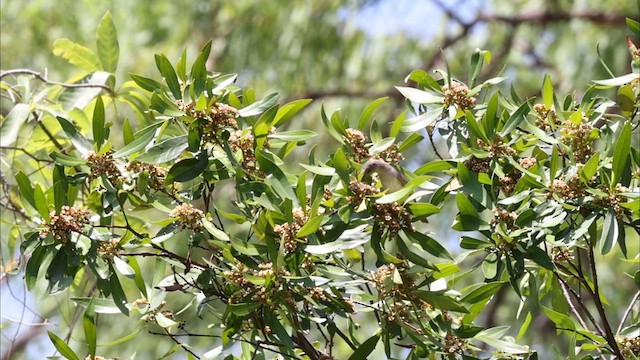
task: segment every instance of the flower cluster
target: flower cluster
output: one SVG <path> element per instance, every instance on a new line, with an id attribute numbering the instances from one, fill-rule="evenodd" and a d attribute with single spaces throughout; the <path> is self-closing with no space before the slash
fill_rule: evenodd
<path id="1" fill-rule="evenodd" d="M 453 104 L 457 105 L 459 109 L 464 110 L 471 109 L 475 106 L 476 102 L 476 98 L 468 96 L 469 89 L 466 85 L 458 82 L 453 82 L 450 86 L 446 85 L 442 88 L 444 95 L 444 103 L 445 107 L 449 107 Z"/>
<path id="2" fill-rule="evenodd" d="M 466 346 L 466 342 L 465 339 L 456 336 L 448 332 L 444 340 L 444 346 L 443 351 L 450 354 L 462 354 Z"/>
<path id="3" fill-rule="evenodd" d="M 464 164 L 469 170 L 475 173 L 490 173 L 490 158 L 479 158 L 472 156 L 466 160 Z"/>
<path id="4" fill-rule="evenodd" d="M 301 228 L 305 225 L 308 220 L 308 217 L 302 209 L 298 208 L 293 210 L 293 222 L 281 224 L 274 227 L 274 232 L 283 238 L 284 244 L 284 253 L 288 254 L 292 253 L 296 251 L 298 245 L 298 241 L 304 241 L 307 239 L 297 239 L 296 235 Z"/>
<path id="5" fill-rule="evenodd" d="M 496 135 L 492 142 L 488 144 L 479 138 L 476 143 L 482 148 L 488 152 L 490 158 L 503 158 L 509 156 L 514 156 L 517 154 L 516 150 L 509 146 L 504 144 L 504 141 L 502 137 L 498 135 Z"/>
<path id="6" fill-rule="evenodd" d="M 588 123 L 586 118 L 583 118 L 582 121 L 577 124 L 571 121 L 566 121 L 562 124 L 563 126 L 560 132 L 563 136 L 559 140 L 570 148 L 574 156 L 576 162 L 584 164 L 593 153 L 592 144 L 597 137 L 594 133 L 594 129 L 592 125 Z"/>
<path id="7" fill-rule="evenodd" d="M 557 114 L 555 107 L 552 104 L 548 110 L 544 104 L 534 104 L 533 109 L 539 116 L 536 120 L 535 125 L 546 132 L 552 132 L 554 127 L 560 124 L 561 122 Z"/>
<path id="8" fill-rule="evenodd" d="M 113 259 L 117 255 L 119 246 L 119 239 L 115 238 L 108 240 L 99 242 L 98 247 L 98 251 L 104 259 L 109 261 Z"/>
<path id="9" fill-rule="evenodd" d="M 567 181 L 566 181 L 563 175 L 560 179 L 556 179 L 548 185 L 550 191 L 549 196 L 556 194 L 565 199 L 575 199 L 579 197 L 584 196 L 586 193 L 584 184 L 580 181 L 578 176 L 576 175 Z"/>
<path id="10" fill-rule="evenodd" d="M 533 167 L 537 163 L 537 159 L 533 157 L 526 157 L 518 159 L 519 164 L 525 169 L 529 169 Z"/>
<path id="11" fill-rule="evenodd" d="M 186 104 L 181 100 L 177 100 L 178 108 L 194 119 L 202 119 L 206 121 L 200 125 L 200 130 L 202 134 L 202 140 L 206 143 L 217 143 L 219 140 L 219 132 L 225 128 L 238 129 L 238 124 L 236 118 L 240 115 L 237 109 L 227 104 L 214 102 L 209 108 L 200 110 L 195 110 L 195 103 L 193 102 Z"/>
<path id="12" fill-rule="evenodd" d="M 164 168 L 158 166 L 153 164 L 146 163 L 135 161 L 133 161 L 126 164 L 125 169 L 132 173 L 139 174 L 145 172 L 148 174 L 149 180 L 149 185 L 152 189 L 159 190 L 164 189 L 164 180 L 166 176 L 167 172 Z"/>
<path id="13" fill-rule="evenodd" d="M 84 225 L 89 224 L 90 211 L 86 209 L 77 207 L 62 206 L 59 215 L 54 211 L 50 213 L 50 221 L 39 234 L 41 238 L 45 238 L 50 234 L 61 243 L 66 244 L 69 240 L 70 234 L 71 232 L 82 233 Z"/>
<path id="14" fill-rule="evenodd" d="M 354 180 L 350 182 L 348 187 L 351 195 L 346 198 L 355 206 L 357 206 L 362 203 L 367 196 L 378 194 L 381 190 L 374 186 Z"/>
<path id="15" fill-rule="evenodd" d="M 242 154 L 242 166 L 246 171 L 248 173 L 254 173 L 258 172 L 258 175 L 263 175 L 262 171 L 258 167 L 255 151 L 255 137 L 249 132 L 240 130 L 236 130 L 230 134 L 228 141 L 230 146 L 233 151 L 240 151 Z M 269 148 L 268 140 L 265 140 L 263 145 L 265 148 Z M 272 128 L 270 133 L 274 133 L 276 128 Z"/>
<path id="16" fill-rule="evenodd" d="M 345 142 L 348 144 L 355 157 L 355 162 L 360 163 L 370 157 L 368 149 L 369 145 L 367 143 L 367 137 L 362 131 L 350 128 L 348 128 L 344 137 Z"/>
<path id="17" fill-rule="evenodd" d="M 571 251 L 569 247 L 554 247 L 552 250 L 551 254 L 552 260 L 554 263 L 558 263 L 569 262 L 574 260 L 574 256 Z"/>
<path id="18" fill-rule="evenodd" d="M 505 224 L 508 229 L 515 229 L 515 221 L 517 218 L 517 214 L 504 209 L 495 209 L 491 212 L 495 215 L 491 220 L 491 226 L 494 228 L 500 224 Z"/>
<path id="19" fill-rule="evenodd" d="M 101 177 L 102 175 L 106 176 L 109 181 L 113 184 L 117 184 L 121 177 L 121 173 L 116 164 L 116 162 L 113 157 L 112 153 L 114 152 L 110 151 L 104 154 L 97 154 L 94 152 L 90 152 L 84 157 L 89 163 L 90 169 L 90 173 L 89 175 L 90 179 L 95 179 Z"/>
<path id="20" fill-rule="evenodd" d="M 203 229 L 202 219 L 204 218 L 204 214 L 200 209 L 194 208 L 191 204 L 183 203 L 174 208 L 169 214 L 170 217 L 176 219 L 180 224 L 180 229 L 189 229 L 195 232 L 200 231 Z"/>
<path id="21" fill-rule="evenodd" d="M 616 213 L 616 217 L 622 218 L 625 212 L 625 208 L 620 205 L 620 203 L 625 201 L 625 196 L 621 195 L 621 193 L 629 193 L 633 190 L 618 183 L 615 188 L 614 192 L 608 196 L 595 199 L 594 204 L 601 206 L 609 207 L 613 209 Z"/>
<path id="22" fill-rule="evenodd" d="M 283 287 L 283 277 L 292 275 L 290 272 L 281 268 L 276 274 L 272 262 L 258 264 L 258 269 L 249 268 L 245 264 L 239 263 L 232 269 L 224 272 L 223 275 L 231 282 L 240 287 L 228 300 L 229 304 L 237 303 L 246 297 L 251 295 L 251 301 L 258 302 L 264 305 L 272 307 L 278 306 L 275 296 Z M 246 275 L 267 279 L 269 279 L 268 285 L 262 286 L 254 283 L 248 280 Z M 293 299 L 285 296 L 285 300 L 291 305 L 295 306 Z"/>
<path id="23" fill-rule="evenodd" d="M 640 337 L 637 336 L 632 338 L 628 337 L 623 337 L 616 339 L 621 349 L 622 355 L 630 357 L 632 356 L 636 357 L 640 355 Z"/>
<path id="24" fill-rule="evenodd" d="M 375 221 L 388 230 L 391 237 L 393 237 L 402 229 L 406 229 L 413 230 L 411 216 L 407 209 L 395 202 L 393 203 L 386 203 L 382 204 L 376 203 L 373 204 L 374 216 Z"/>
<path id="25" fill-rule="evenodd" d="M 402 160 L 404 160 L 404 156 L 400 152 L 397 144 L 393 144 L 378 154 L 378 157 L 391 164 L 397 164 Z"/>

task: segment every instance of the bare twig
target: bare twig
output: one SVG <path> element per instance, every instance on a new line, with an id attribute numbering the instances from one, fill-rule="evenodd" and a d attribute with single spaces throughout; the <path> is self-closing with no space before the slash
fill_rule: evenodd
<path id="1" fill-rule="evenodd" d="M 0 72 L 0 79 L 12 75 L 31 75 L 40 80 L 48 84 L 60 86 L 66 88 L 99 88 L 104 90 L 111 95 L 115 94 L 113 89 L 105 85 L 99 84 L 71 84 L 54 81 L 48 79 L 39 72 L 28 69 L 13 69 L 9 70 Z"/>
<path id="2" fill-rule="evenodd" d="M 623 328 L 626 321 L 632 310 L 634 305 L 636 305 L 638 300 L 640 297 L 640 291 L 638 291 L 633 298 L 630 303 L 622 317 L 616 332 L 616 335 L 619 335 Z"/>

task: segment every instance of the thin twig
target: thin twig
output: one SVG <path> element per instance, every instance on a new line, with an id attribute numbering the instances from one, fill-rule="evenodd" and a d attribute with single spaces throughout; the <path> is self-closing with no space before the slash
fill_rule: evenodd
<path id="1" fill-rule="evenodd" d="M 626 320 L 630 314 L 634 306 L 638 300 L 640 296 L 640 291 L 637 291 L 635 295 L 631 301 L 624 314 L 620 321 L 619 325 L 616 332 L 616 335 L 619 335 L 623 328 L 624 324 Z"/>
<path id="2" fill-rule="evenodd" d="M 0 72 L 0 79 L 12 75 L 31 75 L 40 80 L 48 84 L 53 85 L 61 86 L 67 88 L 99 88 L 104 90 L 111 95 L 114 95 L 114 91 L 109 87 L 105 85 L 99 84 L 71 84 L 54 81 L 48 79 L 39 72 L 28 69 L 13 69 L 9 70 Z"/>

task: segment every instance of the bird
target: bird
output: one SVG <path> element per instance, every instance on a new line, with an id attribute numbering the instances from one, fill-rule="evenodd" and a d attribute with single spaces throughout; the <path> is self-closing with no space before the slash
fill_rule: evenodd
<path id="1" fill-rule="evenodd" d="M 363 179 L 365 179 L 373 173 L 377 173 L 382 185 L 382 189 L 390 192 L 394 192 L 402 189 L 407 182 L 406 177 L 397 169 L 394 166 L 379 158 L 371 158 L 366 164 L 363 169 Z"/>

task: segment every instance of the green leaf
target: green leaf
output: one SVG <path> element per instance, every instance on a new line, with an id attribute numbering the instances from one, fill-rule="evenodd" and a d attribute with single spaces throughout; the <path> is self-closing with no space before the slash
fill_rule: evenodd
<path id="1" fill-rule="evenodd" d="M 418 133 L 412 133 L 404 140 L 402 142 L 398 147 L 398 152 L 402 152 L 419 143 L 424 139 L 424 138 L 425 137 Z"/>
<path id="2" fill-rule="evenodd" d="M 64 118 L 57 116 L 57 118 L 63 130 L 74 146 L 82 155 L 85 155 L 92 151 L 92 147 L 88 141 L 83 137 L 73 124 Z"/>
<path id="3" fill-rule="evenodd" d="M 334 168 L 326 166 L 319 166 L 307 165 L 302 163 L 298 164 L 301 166 L 312 173 L 323 176 L 332 176 L 336 174 L 336 170 Z"/>
<path id="4" fill-rule="evenodd" d="M 467 125 L 467 127 L 472 134 L 478 138 L 483 139 L 486 143 L 490 141 L 485 131 L 484 127 L 481 127 L 472 112 L 466 109 L 465 114 L 465 118 Z M 486 114 L 485 116 L 484 118 L 486 118 Z"/>
<path id="5" fill-rule="evenodd" d="M 619 182 L 625 170 L 626 165 L 628 157 L 630 152 L 631 136 L 631 122 L 629 121 L 624 125 L 618 138 L 616 142 L 613 154 L 612 175 L 611 187 L 614 188 Z"/>
<path id="6" fill-rule="evenodd" d="M 51 331 L 47 331 L 50 339 L 59 353 L 67 359 L 72 360 L 81 360 L 70 347 L 60 338 Z"/>
<path id="7" fill-rule="evenodd" d="M 499 102 L 498 104 L 499 96 L 499 92 L 496 92 L 491 98 L 488 104 L 484 115 L 482 119 L 483 128 L 482 131 L 489 138 L 493 138 L 498 124 L 499 110 Z"/>
<path id="8" fill-rule="evenodd" d="M 500 328 L 495 328 L 484 330 L 474 336 L 474 338 L 483 342 L 493 347 L 501 352 L 505 352 L 511 354 L 527 354 L 530 352 L 529 348 L 518 344 L 499 339 L 500 335 L 497 335 L 505 328 L 504 327 Z"/>
<path id="9" fill-rule="evenodd" d="M 440 212 L 441 210 L 439 207 L 429 203 L 423 203 L 411 202 L 406 205 L 406 209 L 407 208 L 411 214 L 418 218 L 420 218 L 435 214 Z"/>
<path id="10" fill-rule="evenodd" d="M 388 99 L 388 97 L 381 97 L 368 104 L 362 112 L 358 121 L 357 129 L 363 132 L 366 128 L 366 125 L 369 120 L 374 112 L 384 101 Z"/>
<path id="11" fill-rule="evenodd" d="M 477 303 L 481 301 L 494 295 L 502 286 L 507 281 L 500 281 L 494 282 L 484 284 L 477 288 L 473 290 L 461 299 L 462 302 L 466 302 L 472 304 Z"/>
<path id="12" fill-rule="evenodd" d="M 93 310 L 91 307 L 86 309 L 83 318 L 83 325 L 86 342 L 89 354 L 94 357 L 96 352 L 97 338 L 96 327 L 95 320 L 93 314 Z"/>
<path id="13" fill-rule="evenodd" d="M 436 160 L 423 165 L 416 169 L 414 173 L 417 175 L 421 175 L 429 173 L 439 172 L 452 169 L 456 167 L 456 163 L 451 161 L 441 160 Z"/>
<path id="14" fill-rule="evenodd" d="M 272 122 L 271 126 L 278 127 L 286 122 L 291 118 L 297 113 L 303 109 L 310 103 L 312 102 L 312 99 L 299 99 L 286 104 L 280 107 L 277 112 L 275 117 Z"/>
<path id="15" fill-rule="evenodd" d="M 92 126 L 94 141 L 96 145 L 96 149 L 100 149 L 105 140 L 105 115 L 104 104 L 101 96 L 97 96 L 93 114 Z"/>
<path id="16" fill-rule="evenodd" d="M 34 188 L 34 201 L 37 209 L 42 219 L 49 223 L 50 220 L 50 212 L 48 207 L 48 203 L 45 196 L 43 191 L 39 184 L 36 184 Z"/>
<path id="17" fill-rule="evenodd" d="M 305 141 L 318 135 L 316 132 L 309 130 L 294 130 L 292 131 L 278 132 L 274 134 L 268 135 L 268 138 L 273 139 L 278 139 L 284 141 L 298 142 Z"/>
<path id="18" fill-rule="evenodd" d="M 129 315 L 129 310 L 127 306 L 127 300 L 119 280 L 115 273 L 111 275 L 109 280 L 109 284 L 111 291 L 112 297 L 115 304 L 122 313 L 127 316 Z"/>
<path id="19" fill-rule="evenodd" d="M 4 146 L 10 146 L 17 140 L 20 128 L 21 128 L 28 118 L 30 112 L 30 108 L 29 104 L 19 103 L 12 108 L 0 124 L 0 143 Z"/>
<path id="20" fill-rule="evenodd" d="M 473 87 L 482 69 L 487 54 L 490 54 L 485 50 L 476 49 L 471 58 L 470 68 L 471 70 L 471 75 L 469 85 L 470 89 Z"/>
<path id="21" fill-rule="evenodd" d="M 163 123 L 161 122 L 156 124 L 158 125 L 147 128 L 142 134 L 136 136 L 134 140 L 129 142 L 128 145 L 113 153 L 113 157 L 117 159 L 124 157 L 137 152 L 143 149 L 152 141 L 155 136 L 155 129 Z"/>
<path id="22" fill-rule="evenodd" d="M 121 274 L 129 278 L 133 278 L 135 276 L 135 272 L 134 270 L 128 263 L 117 256 L 113 256 L 113 262 L 114 266 L 118 271 Z"/>
<path id="23" fill-rule="evenodd" d="M 286 174 L 281 170 L 280 166 L 277 165 L 270 159 L 274 157 L 263 150 L 261 150 L 256 155 L 257 160 L 261 168 L 268 174 L 264 182 L 273 189 L 274 193 L 280 196 L 284 199 L 289 199 L 297 202 L 296 196 L 291 186 L 288 181 Z"/>
<path id="24" fill-rule="evenodd" d="M 443 96 L 434 95 L 426 91 L 421 90 L 409 87 L 404 87 L 396 86 L 396 88 L 404 97 L 413 102 L 420 104 L 441 104 L 444 100 Z"/>
<path id="25" fill-rule="evenodd" d="M 613 247 L 614 241 L 618 239 L 621 230 L 618 226 L 618 222 L 617 220 L 615 211 L 613 209 L 609 209 L 605 215 L 600 240 L 601 251 L 602 255 L 606 255 Z"/>
<path id="26" fill-rule="evenodd" d="M 500 132 L 501 137 L 505 137 L 518 127 L 518 126 L 526 117 L 530 110 L 531 106 L 530 102 L 525 102 L 511 115 L 504 125 Z"/>
<path id="27" fill-rule="evenodd" d="M 202 219 L 202 223 L 205 229 L 215 238 L 222 241 L 229 241 L 231 240 L 229 236 L 223 231 L 219 229 L 212 223 L 208 220 L 206 219 Z"/>
<path id="28" fill-rule="evenodd" d="M 366 360 L 368 356 L 372 353 L 376 346 L 381 336 L 377 334 L 368 339 L 359 346 L 349 358 L 348 360 Z"/>
<path id="29" fill-rule="evenodd" d="M 21 194 L 24 199 L 35 209 L 37 209 L 34 197 L 34 191 L 31 186 L 31 182 L 27 176 L 20 170 L 15 176 Z"/>
<path id="30" fill-rule="evenodd" d="M 172 182 L 184 182 L 192 180 L 204 172 L 208 164 L 208 157 L 205 151 L 196 158 L 190 158 L 181 160 L 172 166 L 167 174 L 165 181 L 166 185 Z"/>
<path id="31" fill-rule="evenodd" d="M 491 279 L 495 278 L 497 274 L 498 264 L 498 255 L 495 253 L 489 253 L 485 258 L 481 266 L 484 275 L 486 279 Z"/>
<path id="32" fill-rule="evenodd" d="M 422 70 L 413 70 L 404 80 L 405 82 L 412 81 L 416 82 L 420 87 L 425 87 L 438 93 L 442 94 L 442 90 L 440 84 L 430 75 L 426 71 Z"/>
<path id="33" fill-rule="evenodd" d="M 128 118 L 125 118 L 123 125 L 123 141 L 125 145 L 129 145 L 134 139 L 134 136 L 132 128 Z"/>
<path id="34" fill-rule="evenodd" d="M 162 84 L 159 82 L 155 80 L 138 75 L 131 73 L 130 72 L 130 76 L 135 83 L 143 89 L 148 91 L 150 92 L 154 92 L 162 89 Z"/>
<path id="35" fill-rule="evenodd" d="M 436 294 L 438 293 L 427 291 L 422 290 L 418 290 L 414 292 L 416 296 L 430 304 L 436 308 L 442 310 L 448 310 L 463 313 L 469 313 L 468 309 L 452 298 L 447 296 Z"/>
<path id="36" fill-rule="evenodd" d="M 302 228 L 297 232 L 296 237 L 298 238 L 302 238 L 307 236 L 316 232 L 320 226 L 324 217 L 322 214 L 320 214 L 308 220 Z"/>
<path id="37" fill-rule="evenodd" d="M 260 100 L 246 107 L 239 110 L 239 115 L 242 117 L 248 117 L 258 115 L 262 113 L 273 106 L 276 105 L 279 97 L 278 93 L 271 93 Z"/>
<path id="38" fill-rule="evenodd" d="M 413 241 L 407 237 L 405 232 L 401 232 L 400 235 L 401 235 L 400 239 L 396 239 L 395 243 L 398 247 L 398 252 L 403 255 L 406 259 L 419 266 L 430 269 L 436 269 L 429 261 L 425 255 L 418 250 L 418 248 Z"/>
<path id="39" fill-rule="evenodd" d="M 104 71 L 115 73 L 117 67 L 119 56 L 119 46 L 117 32 L 111 14 L 107 11 L 100 21 L 97 29 L 96 40 L 98 57 Z"/>
<path id="40" fill-rule="evenodd" d="M 625 75 L 609 79 L 599 80 L 593 80 L 594 83 L 599 85 L 608 86 L 617 86 L 624 85 L 630 83 L 636 79 L 640 78 L 640 74 L 634 73 L 630 73 Z"/>
<path id="41" fill-rule="evenodd" d="M 640 36 L 640 23 L 637 21 L 631 18 L 626 17 L 625 21 L 629 29 L 637 35 Z"/>
<path id="42" fill-rule="evenodd" d="M 377 154 L 383 151 L 393 145 L 395 141 L 395 137 L 388 137 L 384 139 L 373 144 L 369 149 L 369 154 L 373 154 L 371 155 Z"/>
<path id="43" fill-rule="evenodd" d="M 414 231 L 404 231 L 404 235 L 405 234 L 410 238 L 418 242 L 423 249 L 432 255 L 438 258 L 451 260 L 452 258 L 446 249 L 438 242 L 434 239 L 427 235 L 420 232 Z"/>
<path id="44" fill-rule="evenodd" d="M 554 102 L 554 94 L 553 85 L 550 77 L 547 73 L 544 78 L 542 92 L 543 103 L 546 109 L 550 109 Z"/>
<path id="45" fill-rule="evenodd" d="M 167 139 L 152 147 L 145 153 L 137 157 L 136 160 L 143 162 L 154 163 L 164 163 L 177 159 L 188 146 L 188 138 L 186 134 L 179 136 Z"/>
<path id="46" fill-rule="evenodd" d="M 76 66 L 88 72 L 93 72 L 101 70 L 99 61 L 95 54 L 89 49 L 73 42 L 65 38 L 59 38 L 54 43 L 54 48 L 53 52 L 55 56 L 59 56 L 64 58 L 69 61 L 72 65 Z"/>
<path id="47" fill-rule="evenodd" d="M 370 241 L 365 236 L 365 238 L 352 240 L 338 240 L 331 242 L 323 244 L 317 245 L 307 245 L 304 249 L 305 252 L 316 255 L 324 255 L 332 253 L 343 250 L 353 249 Z"/>
<path id="48" fill-rule="evenodd" d="M 590 182 L 597 172 L 599 164 L 600 156 L 600 152 L 595 152 L 589 159 L 580 170 L 580 179 L 586 183 Z"/>
<path id="49" fill-rule="evenodd" d="M 161 54 L 156 54 L 155 59 L 157 67 L 161 74 L 164 78 L 167 85 L 173 96 L 177 100 L 182 99 L 182 94 L 179 82 L 177 76 L 173 67 L 165 55 Z"/>
<path id="50" fill-rule="evenodd" d="M 206 62 L 210 54 L 212 40 L 209 40 L 202 49 L 192 67 L 191 74 L 193 81 L 193 89 L 195 94 L 195 98 L 199 97 L 205 89 L 205 86 L 207 78 Z"/>
<path id="51" fill-rule="evenodd" d="M 527 312 L 527 314 L 523 323 L 521 326 L 517 336 L 516 341 L 520 341 L 521 339 L 527 331 L 528 328 L 531 323 L 532 317 L 531 312 Z"/>
<path id="52" fill-rule="evenodd" d="M 250 303 L 236 303 L 228 305 L 227 309 L 232 313 L 237 316 L 239 317 L 243 317 L 249 315 L 255 310 L 262 305 L 258 302 L 252 302 Z"/>

